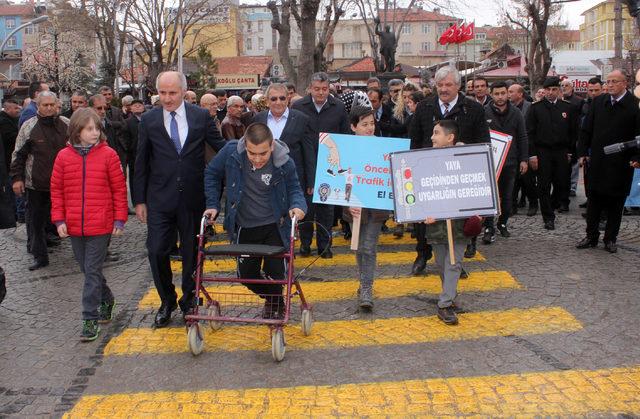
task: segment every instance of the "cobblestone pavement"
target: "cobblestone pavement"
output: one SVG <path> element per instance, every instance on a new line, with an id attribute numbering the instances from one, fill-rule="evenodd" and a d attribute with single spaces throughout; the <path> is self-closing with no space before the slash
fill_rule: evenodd
<path id="1" fill-rule="evenodd" d="M 617 254 L 610 255 L 601 248 L 578 251 L 573 246 L 583 236 L 584 222 L 577 207 L 578 197 L 567 215 L 559 214 L 555 232 L 543 231 L 541 218 L 518 215 L 511 220 L 512 237 L 487 246 L 479 244 L 480 256 L 464 263 L 471 277 L 460 282 L 460 325 L 446 328 L 435 317 L 439 281 L 431 264 L 427 277 L 410 277 L 412 240 L 383 236 L 374 312 L 366 315 L 357 311 L 354 257 L 340 256 L 331 263 L 311 267 L 301 283 L 314 305 L 315 324 L 310 337 L 301 335 L 298 309 L 286 330 L 287 352 L 281 364 L 272 361 L 268 328 L 240 325 L 205 332 L 205 351 L 196 358 L 189 353 L 184 325 L 176 313 L 169 328 L 157 330 L 151 328 L 157 301 L 146 260 L 144 227 L 132 219 L 125 236 L 114 239 L 110 248 L 121 256 L 119 261 L 107 263 L 105 273 L 118 302 L 113 323 L 105 326 L 97 342 L 79 343 L 81 277 L 67 241 L 51 252 L 51 266 L 35 273 L 25 270 L 31 259 L 25 255 L 24 226 L 0 234 L 1 265 L 7 273 L 9 293 L 0 310 L 0 417 L 101 416 L 256 415 L 489 415 L 640 415 L 640 307 L 640 217 L 624 217 Z M 349 255 L 349 249 L 337 239 L 336 255 Z M 206 270 L 227 269 L 229 265 L 213 263 Z M 300 269 L 308 259 L 296 259 Z"/>

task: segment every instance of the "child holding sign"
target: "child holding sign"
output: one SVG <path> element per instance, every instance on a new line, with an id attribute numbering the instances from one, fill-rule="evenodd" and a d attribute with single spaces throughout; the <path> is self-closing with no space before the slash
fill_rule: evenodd
<path id="1" fill-rule="evenodd" d="M 462 261 L 468 237 L 465 236 L 464 231 L 465 220 L 451 220 L 455 264 L 451 264 L 451 256 L 449 248 L 447 225 L 445 220 L 437 221 L 430 217 L 425 220 L 427 227 L 427 236 L 432 244 L 437 268 L 442 281 L 442 292 L 439 297 L 438 306 L 438 316 L 445 324 L 454 325 L 458 323 L 454 302 L 457 295 L 457 288 L 458 280 L 462 271 Z M 433 134 L 431 138 L 434 148 L 454 146 L 457 142 L 458 130 L 457 123 L 453 120 L 441 120 L 434 125 Z"/>
<path id="2" fill-rule="evenodd" d="M 343 218 L 351 224 L 360 217 L 360 228 L 358 244 L 356 255 L 359 273 L 360 285 L 358 292 L 358 303 L 360 308 L 364 310 L 371 310 L 373 306 L 373 286 L 377 253 L 377 243 L 383 223 L 389 218 L 389 211 L 354 207 L 344 209 Z M 351 128 L 355 135 L 366 136 L 374 136 L 375 127 L 374 110 L 360 106 L 354 106 L 349 114 Z"/>

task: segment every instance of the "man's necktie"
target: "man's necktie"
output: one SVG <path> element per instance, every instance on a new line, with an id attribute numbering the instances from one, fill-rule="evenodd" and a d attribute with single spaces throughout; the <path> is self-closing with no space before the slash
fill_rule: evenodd
<path id="1" fill-rule="evenodd" d="M 449 103 L 445 103 L 447 102 L 443 103 L 444 108 L 443 117 L 446 117 L 449 112 Z"/>
<path id="2" fill-rule="evenodd" d="M 175 117 L 176 116 L 176 112 L 174 111 L 170 113 L 171 117 L 170 128 L 170 135 L 175 147 L 178 154 L 180 154 L 182 147 L 180 140 L 178 126 L 177 121 Z"/>

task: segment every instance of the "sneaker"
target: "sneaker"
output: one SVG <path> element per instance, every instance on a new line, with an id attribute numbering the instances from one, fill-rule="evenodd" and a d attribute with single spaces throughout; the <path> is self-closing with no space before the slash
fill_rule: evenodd
<path id="1" fill-rule="evenodd" d="M 116 304 L 115 299 L 113 302 L 109 303 L 101 303 L 99 309 L 99 318 L 98 322 L 101 323 L 107 323 L 111 321 L 113 317 L 113 310 Z"/>
<path id="2" fill-rule="evenodd" d="M 100 328 L 97 320 L 83 320 L 83 326 L 82 331 L 80 339 L 83 342 L 88 342 L 96 340 L 100 331 Z"/>
<path id="3" fill-rule="evenodd" d="M 510 232 L 508 230 L 506 225 L 504 224 L 498 224 L 497 227 L 502 237 L 503 237 L 507 238 L 511 236 Z"/>
<path id="4" fill-rule="evenodd" d="M 450 307 L 440 308 L 439 306 L 437 314 L 438 318 L 446 324 L 449 325 L 454 325 L 458 324 L 458 319 L 453 307 L 454 306 L 448 306 Z"/>
<path id="5" fill-rule="evenodd" d="M 362 287 L 358 289 L 358 304 L 361 309 L 366 310 L 371 310 L 373 307 L 373 291 L 371 287 Z"/>
<path id="6" fill-rule="evenodd" d="M 485 228 L 484 233 L 482 240 L 484 244 L 490 244 L 494 242 L 495 242 L 496 237 L 495 236 L 495 231 L 491 228 L 486 227 L 488 228 Z"/>

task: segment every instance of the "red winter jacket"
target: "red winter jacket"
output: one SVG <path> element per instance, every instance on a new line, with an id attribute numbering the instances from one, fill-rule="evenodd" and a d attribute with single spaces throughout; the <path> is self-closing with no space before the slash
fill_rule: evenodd
<path id="1" fill-rule="evenodd" d="M 125 223 L 128 217 L 127 190 L 120 160 L 116 152 L 103 141 L 96 145 L 84 156 L 70 144 L 59 152 L 55 161 L 51 178 L 51 218 L 54 223 L 64 222 L 67 226 L 69 236 L 92 236 L 109 234 L 113 231 L 115 219 Z"/>

